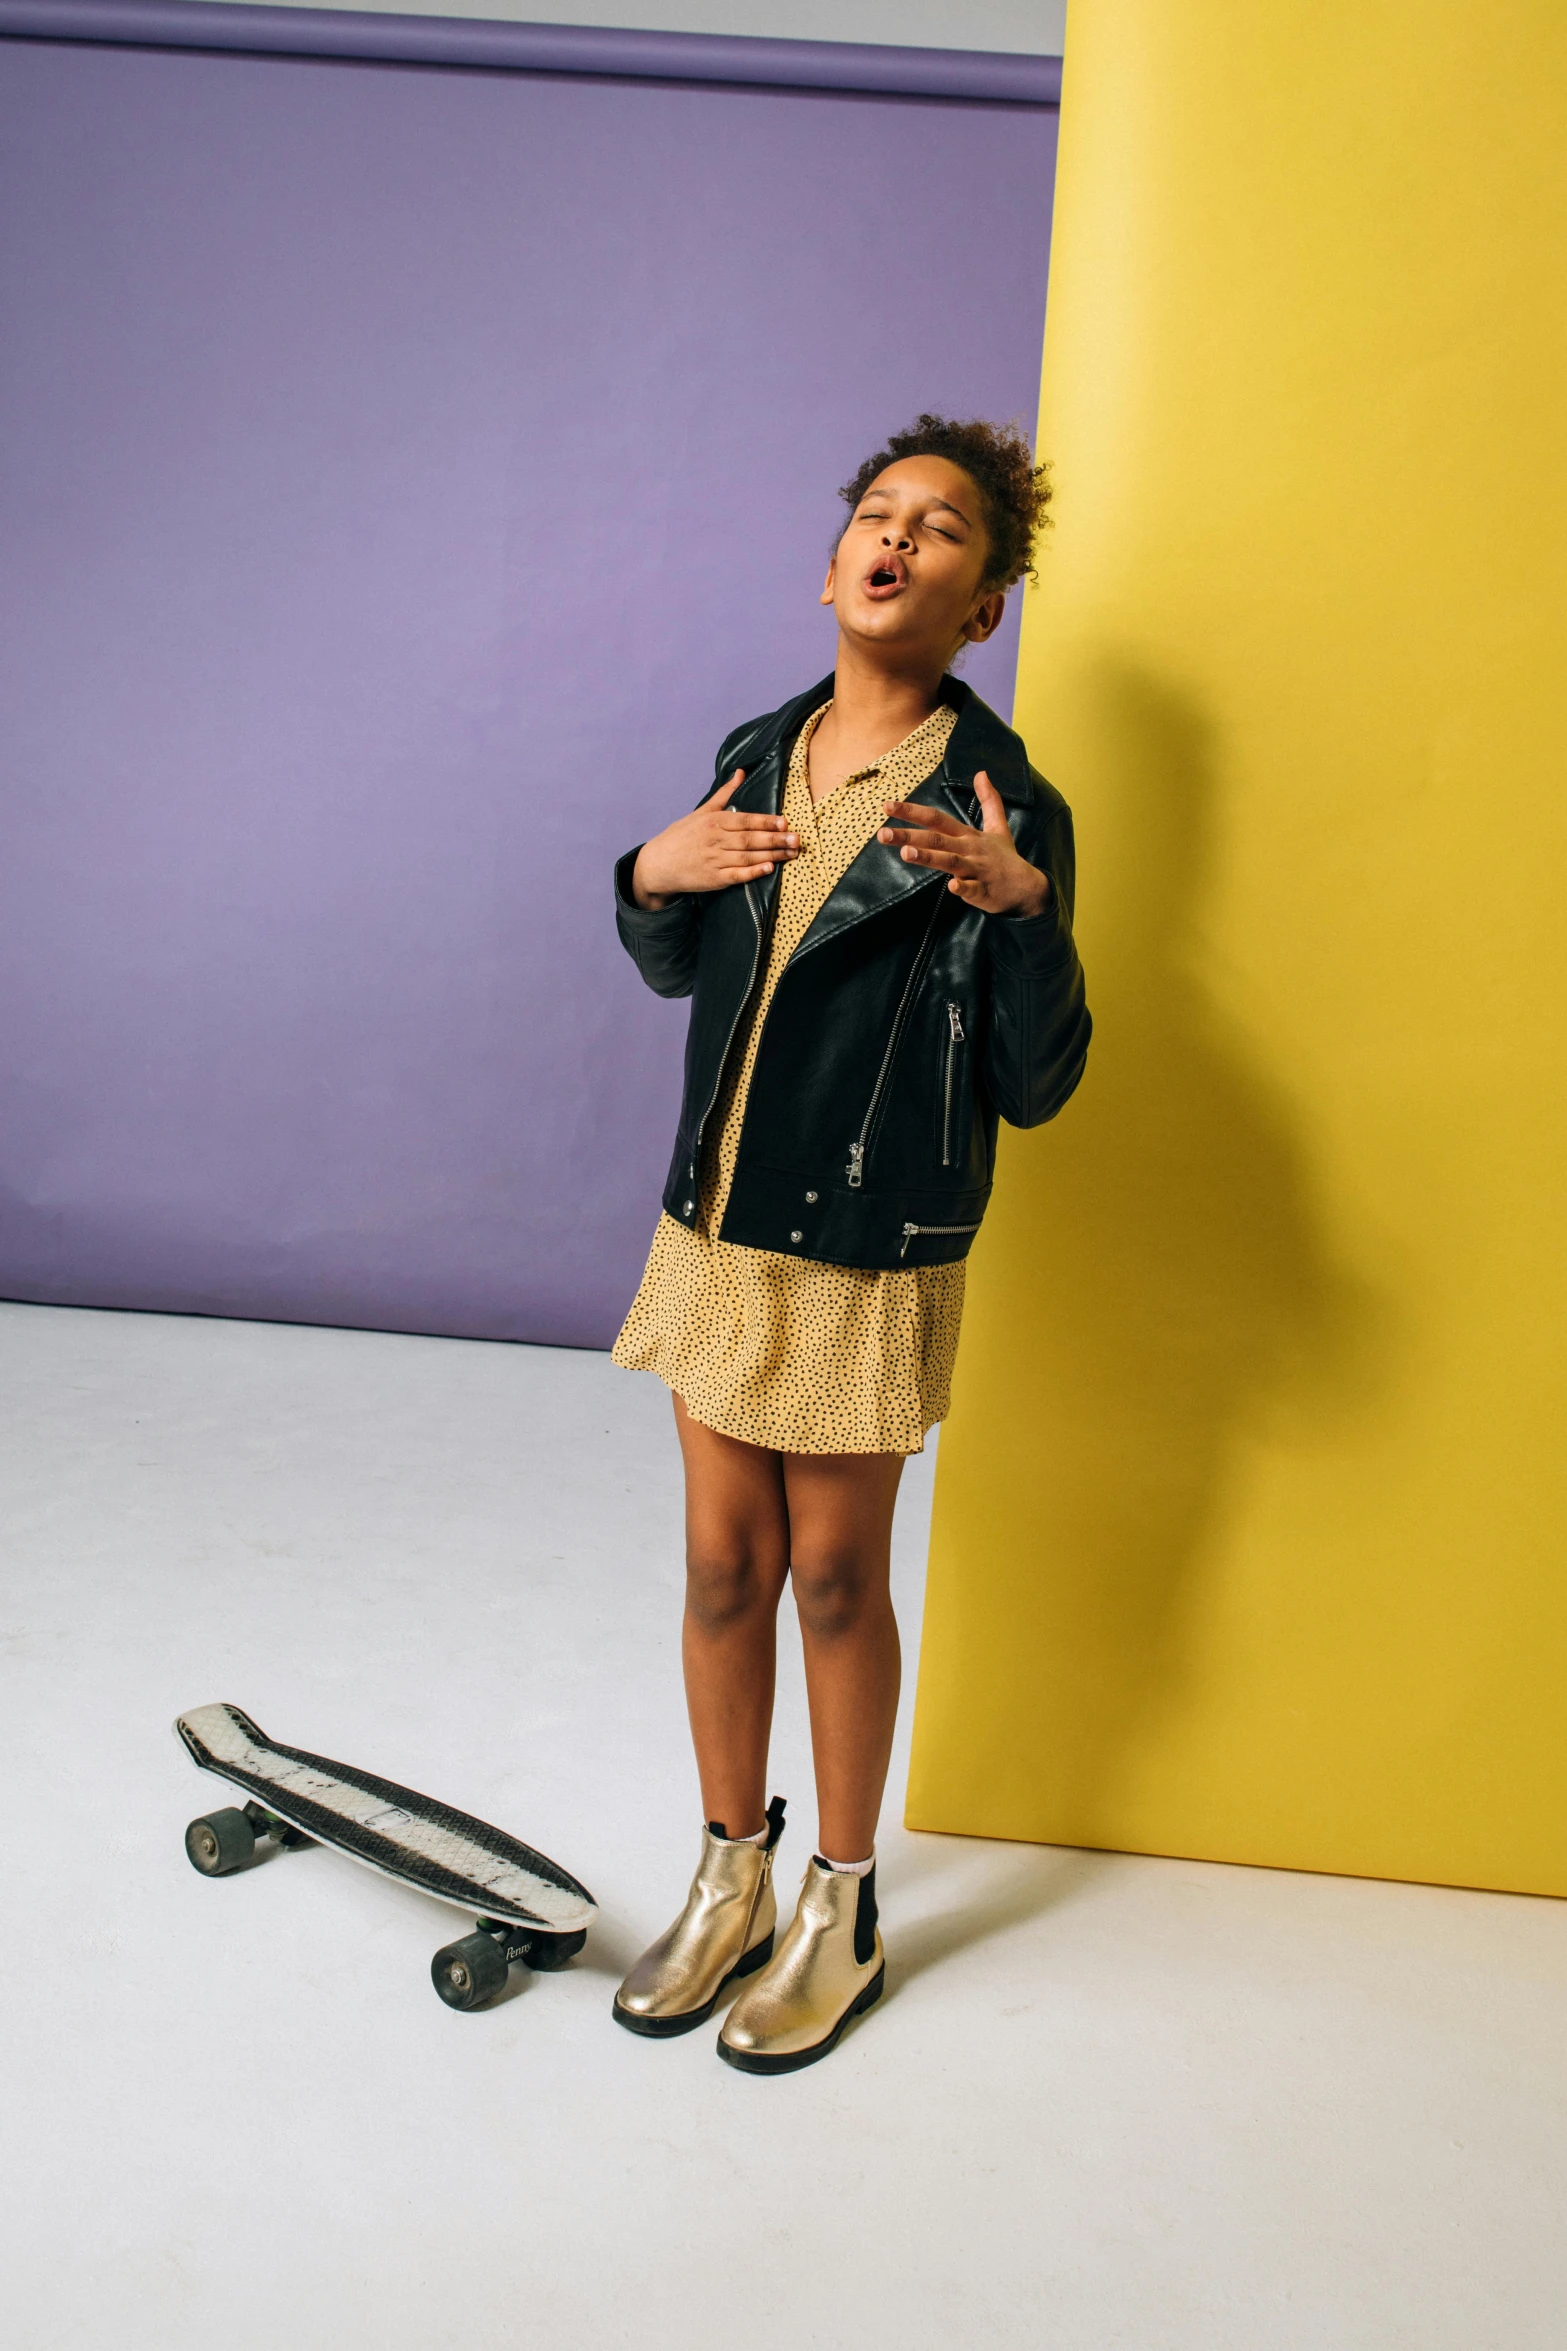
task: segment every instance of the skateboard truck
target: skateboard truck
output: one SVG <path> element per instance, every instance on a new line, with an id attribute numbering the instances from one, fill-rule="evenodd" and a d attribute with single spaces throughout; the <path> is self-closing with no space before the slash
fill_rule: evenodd
<path id="1" fill-rule="evenodd" d="M 185 1833 L 185 1850 L 194 1867 L 204 1875 L 220 1876 L 246 1866 L 253 1858 L 258 1840 L 269 1837 L 285 1848 L 304 1847 L 314 1841 L 301 1831 L 253 1801 L 192 1820 Z"/>
<path id="2" fill-rule="evenodd" d="M 432 1981 L 439 1996 L 451 2007 L 465 2011 L 486 2004 L 504 1985 L 510 1964 L 521 1963 L 538 1972 L 551 1971 L 564 1967 L 586 1944 L 586 1929 L 563 1934 L 480 1917 L 474 1933 L 436 1952 L 431 1964 Z"/>
<path id="3" fill-rule="evenodd" d="M 256 1802 L 250 1801 L 242 1808 L 251 1823 L 257 1837 L 268 1836 L 283 1848 L 292 1849 L 308 1846 L 313 1842 L 303 1831 L 266 1810 Z"/>

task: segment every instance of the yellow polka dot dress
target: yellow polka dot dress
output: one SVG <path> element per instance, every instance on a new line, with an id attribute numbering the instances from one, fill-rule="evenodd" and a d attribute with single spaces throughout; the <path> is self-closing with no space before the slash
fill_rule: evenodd
<path id="1" fill-rule="evenodd" d="M 957 716 L 943 705 L 880 761 L 848 778 L 817 806 L 810 797 L 807 761 L 810 738 L 829 704 L 813 715 L 794 742 L 782 810 L 801 844 L 800 854 L 781 869 L 766 967 L 733 1039 L 719 1095 L 713 1141 L 705 1146 L 695 1227 L 661 1216 L 643 1279 L 611 1354 L 618 1365 L 655 1372 L 678 1395 L 696 1420 L 721 1433 L 773 1450 L 811 1454 L 920 1452 L 926 1431 L 946 1416 L 964 1295 L 965 1263 L 887 1270 L 853 1269 L 750 1248 L 717 1240 L 738 1154 L 748 1090 L 761 1032 L 779 978 L 825 900 L 883 821 L 883 803 L 911 792 L 938 767 Z"/>

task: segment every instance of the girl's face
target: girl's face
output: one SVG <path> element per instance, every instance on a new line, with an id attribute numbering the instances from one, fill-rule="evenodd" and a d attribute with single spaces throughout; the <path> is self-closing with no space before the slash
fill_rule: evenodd
<path id="1" fill-rule="evenodd" d="M 901 459 L 884 470 L 862 498 L 842 536 L 830 564 L 821 602 L 833 606 L 843 634 L 883 653 L 945 667 L 962 642 L 980 642 L 995 632 L 1005 606 L 1003 591 L 980 592 L 989 549 L 979 493 L 971 477 L 949 459 L 931 456 Z"/>

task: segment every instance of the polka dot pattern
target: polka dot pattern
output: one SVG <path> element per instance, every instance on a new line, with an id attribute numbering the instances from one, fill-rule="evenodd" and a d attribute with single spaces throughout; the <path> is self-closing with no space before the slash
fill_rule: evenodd
<path id="1" fill-rule="evenodd" d="M 811 1453 L 919 1453 L 927 1430 L 946 1416 L 964 1296 L 965 1264 L 886 1270 L 849 1268 L 748 1248 L 716 1239 L 736 1165 L 748 1090 L 765 1017 L 781 974 L 828 896 L 883 821 L 883 802 L 911 793 L 939 764 L 957 716 L 944 705 L 883 759 L 842 782 L 817 806 L 810 798 L 807 761 L 810 738 L 829 704 L 807 721 L 793 748 L 782 806 L 802 850 L 780 873 L 766 968 L 734 1038 L 705 1148 L 695 1228 L 661 1216 L 642 1283 L 611 1354 L 623 1367 L 653 1371 L 680 1396 L 694 1418 L 717 1431 L 772 1450 Z"/>

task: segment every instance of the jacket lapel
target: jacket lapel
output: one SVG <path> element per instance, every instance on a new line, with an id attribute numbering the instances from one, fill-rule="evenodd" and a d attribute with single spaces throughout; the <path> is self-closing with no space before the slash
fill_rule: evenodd
<path id="1" fill-rule="evenodd" d="M 973 774 L 984 769 L 1009 809 L 1028 805 L 1033 795 L 1023 742 L 963 681 L 948 679 L 945 692 L 959 714 L 942 763 L 908 798 L 913 804 L 937 806 L 966 824 L 978 824 L 979 814 L 972 786 Z M 854 860 L 821 909 L 791 959 L 791 963 L 825 941 L 920 890 L 933 888 L 944 880 L 939 873 L 903 863 L 899 851 L 872 839 Z M 786 749 L 810 713 L 831 698 L 835 681 L 831 675 L 777 711 L 753 740 L 742 744 L 736 762 L 748 770 L 730 805 L 750 813 L 778 814 L 782 803 Z M 778 868 L 767 879 L 745 885 L 747 899 L 759 930 L 765 927 L 778 886 Z"/>
<path id="2" fill-rule="evenodd" d="M 794 962 L 848 928 L 919 892 L 942 883 L 944 876 L 925 868 L 904 863 L 899 850 L 872 837 L 847 869 L 818 912 L 790 960 Z M 911 804 L 938 806 L 962 818 L 962 809 L 946 784 L 940 769 L 907 796 Z"/>
<path id="3" fill-rule="evenodd" d="M 1021 741 L 965 684 L 948 680 L 949 696 L 960 712 L 941 765 L 907 797 L 911 805 L 937 807 L 966 825 L 978 826 L 980 814 L 972 780 L 975 773 L 984 769 L 1008 808 L 1027 806 L 1033 797 L 1026 755 Z M 831 938 L 921 890 L 945 885 L 942 873 L 903 862 L 900 851 L 873 838 L 853 862 L 825 902 L 790 960 L 795 961 Z"/>
<path id="4" fill-rule="evenodd" d="M 760 759 L 759 763 L 748 768 L 745 778 L 728 805 L 734 809 L 750 813 L 777 814 L 781 805 L 784 769 L 781 747 L 776 742 Z"/>
<path id="5" fill-rule="evenodd" d="M 749 813 L 778 814 L 781 808 L 784 777 L 784 765 L 781 744 L 775 740 L 758 765 L 748 771 L 744 781 L 729 803 L 730 807 Z M 775 865 L 767 877 L 745 883 L 746 897 L 759 932 L 764 930 L 778 884 L 779 867 Z"/>
<path id="6" fill-rule="evenodd" d="M 785 750 L 811 712 L 831 698 L 835 681 L 831 675 L 777 711 L 750 738 L 742 742 L 732 764 L 746 768 L 745 779 L 730 805 L 754 812 L 777 813 L 781 801 Z"/>
<path id="7" fill-rule="evenodd" d="M 958 723 L 949 741 L 941 774 L 972 799 L 972 778 L 978 770 L 987 772 L 1000 797 L 1008 806 L 1028 806 L 1034 795 L 1027 755 L 1022 739 L 963 682 L 948 680 L 949 696 L 959 711 Z"/>
<path id="8" fill-rule="evenodd" d="M 831 697 L 834 681 L 831 675 L 775 713 L 751 742 L 742 743 L 735 764 L 746 766 L 745 779 L 728 805 L 747 813 L 779 814 L 782 805 L 786 749 L 810 713 Z M 778 886 L 778 867 L 766 879 L 745 884 L 747 900 L 759 931 L 765 927 Z"/>

